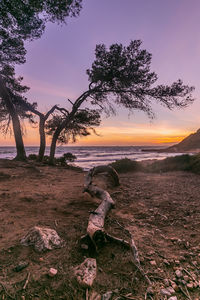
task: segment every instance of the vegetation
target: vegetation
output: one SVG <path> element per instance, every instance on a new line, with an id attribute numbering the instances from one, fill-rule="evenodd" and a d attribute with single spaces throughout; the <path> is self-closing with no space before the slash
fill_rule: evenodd
<path id="1" fill-rule="evenodd" d="M 125 159 L 118 160 L 110 164 L 110 166 L 111 166 L 119 173 L 133 172 L 141 170 L 141 166 L 140 163 L 137 162 L 129 159 L 127 158 L 123 158 Z"/>
<path id="2" fill-rule="evenodd" d="M 81 8 L 81 0 L 65 0 L 57 1 L 38 0 L 25 2 L 21 0 L 1 0 L 0 3 L 0 100 L 6 108 L 13 125 L 13 129 L 17 151 L 16 159 L 21 160 L 26 160 L 26 155 L 22 135 L 18 112 L 12 96 L 9 92 L 8 87 L 10 79 L 13 79 L 12 75 L 4 71 L 16 64 L 21 64 L 25 62 L 25 57 L 26 51 L 24 45 L 24 41 L 40 38 L 44 31 L 47 22 L 55 22 L 60 23 L 65 21 L 67 17 L 74 17 L 78 16 Z"/>
<path id="3" fill-rule="evenodd" d="M 186 171 L 191 172 L 198 174 L 200 174 L 200 154 L 195 155 L 191 155 L 185 154 L 183 155 L 182 155 L 171 157 L 161 160 L 157 160 L 151 163 L 146 164 L 139 162 L 134 161 L 127 158 L 119 160 L 116 161 L 110 164 L 117 172 L 122 173 L 139 171 L 148 172 L 158 173 L 161 172 L 182 171 Z"/>

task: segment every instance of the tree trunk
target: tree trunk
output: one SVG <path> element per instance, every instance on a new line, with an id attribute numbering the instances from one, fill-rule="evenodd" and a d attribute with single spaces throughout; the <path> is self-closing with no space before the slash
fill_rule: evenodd
<path id="1" fill-rule="evenodd" d="M 44 127 L 45 123 L 45 119 L 44 117 L 40 115 L 39 129 L 40 139 L 40 145 L 38 157 L 38 161 L 41 162 L 43 160 L 45 151 L 46 144 L 46 140 Z"/>
<path id="2" fill-rule="evenodd" d="M 110 166 L 99 166 L 90 170 L 85 179 L 85 187 L 84 191 L 88 192 L 91 196 L 94 196 L 102 200 L 101 204 L 100 204 L 96 210 L 91 212 L 89 218 L 88 226 L 87 229 L 87 233 L 90 238 L 93 242 L 95 246 L 97 248 L 103 244 L 105 240 L 104 222 L 107 215 L 110 210 L 115 206 L 115 202 L 107 191 L 100 188 L 96 186 L 92 183 L 93 176 L 98 175 L 96 174 L 107 172 L 111 177 L 112 175 L 114 185 L 117 186 L 119 185 L 119 178 L 117 172 Z"/>
<path id="3" fill-rule="evenodd" d="M 0 76 L 0 96 L 5 103 L 7 109 L 12 119 L 14 136 L 16 145 L 17 155 L 15 158 L 17 160 L 26 160 L 26 155 L 23 141 L 20 123 L 19 118 L 17 114 L 16 110 L 13 104 L 10 96 L 3 82 L 1 75 Z"/>
<path id="4" fill-rule="evenodd" d="M 53 136 L 50 149 L 50 153 L 49 164 L 53 165 L 54 163 L 54 159 L 55 155 L 56 145 L 59 135 L 62 130 L 59 126 L 54 133 Z"/>

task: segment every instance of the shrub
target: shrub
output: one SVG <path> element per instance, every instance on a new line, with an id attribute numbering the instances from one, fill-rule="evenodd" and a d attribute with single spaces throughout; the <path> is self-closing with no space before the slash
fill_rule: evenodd
<path id="1" fill-rule="evenodd" d="M 151 164 L 147 166 L 146 165 L 145 171 L 150 172 L 160 172 L 179 171 L 191 171 L 193 172 L 196 166 L 196 170 L 197 168 L 197 161 L 193 156 L 186 154 L 182 155 L 173 157 L 169 157 L 165 159 L 156 161 Z M 199 171 L 200 169 L 200 157 L 199 159 Z"/>
<path id="2" fill-rule="evenodd" d="M 110 164 L 110 166 L 111 166 L 119 173 L 131 172 L 138 171 L 141 169 L 140 163 L 137 162 L 129 159 L 127 158 L 123 158 L 125 159 L 118 160 Z"/>

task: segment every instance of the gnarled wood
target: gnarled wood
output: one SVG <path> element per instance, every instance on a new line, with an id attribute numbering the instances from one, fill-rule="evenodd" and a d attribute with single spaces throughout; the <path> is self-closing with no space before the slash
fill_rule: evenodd
<path id="1" fill-rule="evenodd" d="M 114 185 L 119 185 L 119 178 L 117 173 L 112 167 L 108 166 L 99 166 L 90 170 L 86 176 L 85 181 L 85 187 L 84 191 L 86 191 L 92 196 L 94 196 L 102 200 L 101 204 L 100 204 L 96 210 L 90 213 L 90 215 L 87 229 L 87 233 L 93 242 L 95 246 L 98 246 L 102 244 L 105 240 L 104 224 L 105 218 L 109 211 L 114 207 L 115 203 L 115 201 L 113 200 L 108 192 L 94 185 L 93 186 L 92 180 L 95 175 L 106 172 L 110 175 L 111 175 L 114 180 Z"/>

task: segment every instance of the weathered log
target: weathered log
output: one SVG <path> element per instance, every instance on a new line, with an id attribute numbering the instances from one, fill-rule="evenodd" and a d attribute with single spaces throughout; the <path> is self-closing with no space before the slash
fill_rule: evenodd
<path id="1" fill-rule="evenodd" d="M 106 172 L 110 175 L 111 175 L 114 180 L 114 185 L 119 185 L 119 178 L 117 173 L 112 167 L 108 166 L 99 166 L 90 170 L 87 175 L 85 179 L 85 187 L 84 191 L 86 191 L 92 196 L 94 196 L 102 200 L 101 204 L 98 207 L 95 211 L 90 212 L 90 215 L 87 229 L 87 233 L 90 238 L 96 247 L 100 246 L 105 241 L 105 237 L 104 224 L 105 218 L 109 211 L 114 207 L 115 203 L 115 201 L 113 200 L 108 192 L 92 184 L 92 180 L 95 175 Z"/>

